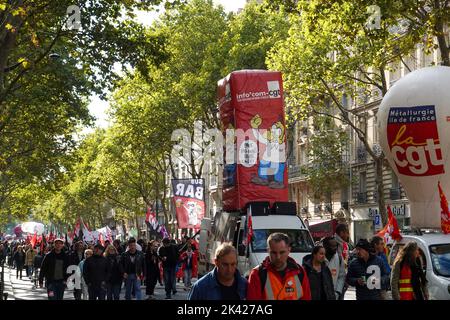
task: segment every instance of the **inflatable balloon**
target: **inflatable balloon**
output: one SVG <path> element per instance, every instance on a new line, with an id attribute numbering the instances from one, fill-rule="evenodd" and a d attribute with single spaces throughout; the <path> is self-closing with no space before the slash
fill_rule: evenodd
<path id="1" fill-rule="evenodd" d="M 438 189 L 438 181 L 440 181 L 445 194 L 450 200 L 450 67 L 437 66 L 416 70 L 397 81 L 384 97 L 377 114 L 380 139 L 380 144 L 387 159 L 403 186 L 410 203 L 411 226 L 427 228 L 441 228 L 441 217 L 440 199 Z"/>
<path id="2" fill-rule="evenodd" d="M 31 234 L 37 233 L 37 235 L 41 235 L 45 231 L 45 227 L 44 224 L 36 222 L 24 222 L 26 223 L 22 223 L 21 227 L 23 232 Z"/>
<path id="3" fill-rule="evenodd" d="M 23 232 L 20 224 L 16 226 L 13 231 L 14 231 L 14 234 L 18 237 L 20 237 L 21 236 Z"/>

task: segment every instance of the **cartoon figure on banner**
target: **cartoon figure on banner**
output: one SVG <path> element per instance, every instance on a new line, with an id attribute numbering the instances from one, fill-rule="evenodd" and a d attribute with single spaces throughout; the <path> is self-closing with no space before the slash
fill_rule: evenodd
<path id="1" fill-rule="evenodd" d="M 262 119 L 260 115 L 256 114 L 252 119 L 250 123 L 252 128 L 253 134 L 260 144 L 266 145 L 266 147 L 263 155 L 259 162 L 258 172 L 258 176 L 253 176 L 251 181 L 255 184 L 266 186 L 273 189 L 285 189 L 284 178 L 284 173 L 286 161 L 285 129 L 281 119 L 271 125 L 270 129 L 262 134 L 258 130 L 262 123 Z"/>
<path id="2" fill-rule="evenodd" d="M 202 208 L 197 202 L 193 201 L 189 201 L 185 207 L 188 213 L 188 224 L 194 226 L 198 224 L 198 216 L 201 214 Z"/>

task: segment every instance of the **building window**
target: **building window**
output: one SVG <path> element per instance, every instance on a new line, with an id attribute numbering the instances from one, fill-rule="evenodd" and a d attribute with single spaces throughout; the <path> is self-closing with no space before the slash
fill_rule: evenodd
<path id="1" fill-rule="evenodd" d="M 373 120 L 373 142 L 374 144 L 378 144 L 379 140 L 378 134 L 377 121 L 377 117 L 375 114 L 372 120 Z"/>
<path id="2" fill-rule="evenodd" d="M 359 177 L 359 192 L 366 192 L 366 172 L 360 172 Z"/>
<path id="3" fill-rule="evenodd" d="M 360 203 L 367 203 L 367 199 L 366 182 L 366 172 L 360 172 L 359 175 L 359 187 L 358 189 L 359 191 L 357 195 L 357 202 Z"/>
<path id="4" fill-rule="evenodd" d="M 398 178 L 395 173 L 395 172 L 392 171 L 391 174 L 391 178 L 392 182 L 390 192 L 390 199 L 393 200 L 397 200 L 401 199 L 401 193 L 400 186 Z"/>
<path id="5" fill-rule="evenodd" d="M 399 188 L 399 181 L 397 176 L 394 171 L 391 172 L 392 184 L 392 188 Z"/>
<path id="6" fill-rule="evenodd" d="M 342 97 L 342 104 L 344 108 L 348 108 L 349 107 L 348 102 L 348 98 L 347 94 L 344 93 Z"/>
<path id="7" fill-rule="evenodd" d="M 307 164 L 307 149 L 305 145 L 300 145 L 298 148 L 298 163 L 299 165 L 303 165 Z"/>
<path id="8" fill-rule="evenodd" d="M 421 67 L 429 67 L 433 65 L 434 65 L 434 53 L 432 49 L 427 53 L 425 48 L 422 49 L 421 60 Z"/>
<path id="9" fill-rule="evenodd" d="M 392 64 L 393 71 L 390 72 L 390 85 L 392 86 L 395 82 L 401 78 L 401 66 L 399 62 L 396 62 Z"/>

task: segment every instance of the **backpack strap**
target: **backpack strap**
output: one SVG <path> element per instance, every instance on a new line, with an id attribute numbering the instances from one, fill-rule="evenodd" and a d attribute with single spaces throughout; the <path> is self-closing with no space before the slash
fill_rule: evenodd
<path id="1" fill-rule="evenodd" d="M 261 292 L 263 295 L 265 288 L 265 284 L 267 280 L 267 269 L 262 266 L 264 265 L 260 264 L 258 267 L 258 271 L 261 287 Z"/>

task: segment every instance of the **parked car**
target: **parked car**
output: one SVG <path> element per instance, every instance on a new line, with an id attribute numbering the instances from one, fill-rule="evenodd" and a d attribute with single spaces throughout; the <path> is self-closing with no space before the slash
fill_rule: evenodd
<path id="1" fill-rule="evenodd" d="M 394 243 L 390 252 L 389 260 L 392 265 L 400 249 L 408 243 L 408 242 L 415 241 L 418 245 L 424 270 L 428 281 L 428 287 L 430 299 L 435 300 L 450 300 L 450 234 L 434 233 L 426 233 L 418 232 L 418 234 L 411 234 L 403 235 L 402 240 Z"/>

